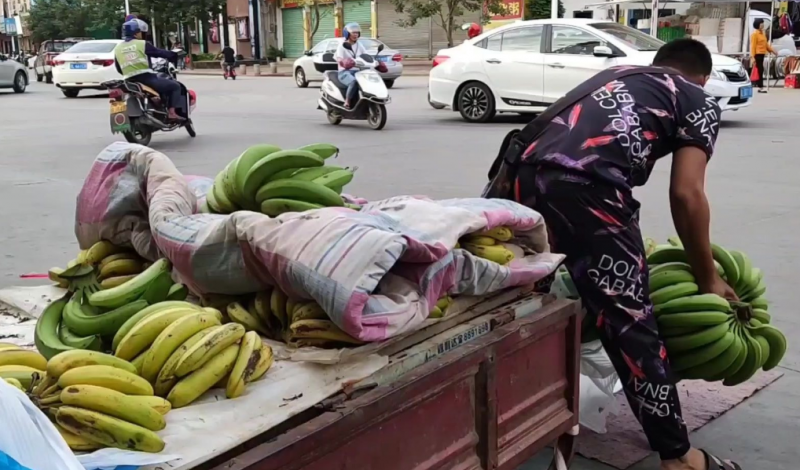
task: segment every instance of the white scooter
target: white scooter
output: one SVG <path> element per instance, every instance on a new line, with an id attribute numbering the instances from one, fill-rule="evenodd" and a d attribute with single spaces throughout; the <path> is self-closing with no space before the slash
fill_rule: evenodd
<path id="1" fill-rule="evenodd" d="M 385 126 L 387 119 L 386 104 L 391 102 L 387 88 L 379 72 L 386 69 L 384 64 L 372 56 L 365 54 L 355 59 L 357 71 L 355 77 L 359 90 L 359 95 L 356 103 L 352 103 L 349 109 L 344 107 L 345 96 L 347 87 L 338 80 L 338 71 L 334 70 L 324 71 L 324 80 L 321 87 L 318 108 L 326 113 L 329 122 L 334 125 L 340 124 L 343 119 L 356 120 L 366 120 L 371 128 L 375 130 L 381 130 Z M 326 53 L 321 62 L 329 64 L 334 61 L 331 53 Z M 379 45 L 378 53 L 382 52 L 384 45 Z M 350 44 L 345 42 L 344 46 L 349 49 Z M 323 64 L 314 64 L 318 66 Z"/>

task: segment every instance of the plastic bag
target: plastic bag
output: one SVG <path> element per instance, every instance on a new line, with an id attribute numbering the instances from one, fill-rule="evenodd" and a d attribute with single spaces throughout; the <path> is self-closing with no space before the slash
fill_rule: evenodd
<path id="1" fill-rule="evenodd" d="M 116 449 L 102 449 L 89 454 L 75 456 L 52 423 L 30 400 L 24 393 L 0 379 L 0 420 L 3 424 L 0 428 L 0 468 L 20 470 L 133 470 L 141 466 L 164 463 L 180 457 L 163 453 L 154 454 Z"/>
<path id="2" fill-rule="evenodd" d="M 582 345 L 581 355 L 579 414 L 580 425 L 600 434 L 606 433 L 606 418 L 609 413 L 617 414 L 619 410 L 615 395 L 622 388 L 617 374 L 600 341 L 596 340 Z"/>

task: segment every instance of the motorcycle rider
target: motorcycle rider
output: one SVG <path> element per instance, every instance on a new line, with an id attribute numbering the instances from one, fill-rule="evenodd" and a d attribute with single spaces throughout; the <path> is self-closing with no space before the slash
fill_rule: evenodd
<path id="1" fill-rule="evenodd" d="M 138 83 L 149 87 L 157 91 L 165 101 L 168 108 L 168 115 L 170 120 L 180 120 L 184 119 L 176 113 L 176 107 L 181 102 L 182 96 L 181 86 L 175 81 L 159 77 L 151 68 L 150 58 L 162 58 L 175 63 L 177 59 L 177 53 L 160 49 L 143 40 L 143 34 L 147 32 L 149 28 L 146 22 L 139 19 L 133 18 L 123 23 L 123 42 L 116 46 L 114 52 L 116 69 L 123 77 L 127 81 Z"/>
<path id="2" fill-rule="evenodd" d="M 357 99 L 358 93 L 358 85 L 354 74 L 358 71 L 355 67 L 355 59 L 367 53 L 365 49 L 358 41 L 361 34 L 361 30 L 358 23 L 350 23 L 344 26 L 343 34 L 344 40 L 338 47 L 334 55 L 334 59 L 338 65 L 338 78 L 341 83 L 347 87 L 344 106 L 349 109 L 352 103 Z M 349 43 L 351 47 L 350 50 L 344 47 L 345 43 Z"/>
<path id="3" fill-rule="evenodd" d="M 217 60 L 221 60 L 221 67 L 224 75 L 227 73 L 227 67 L 231 67 L 231 70 L 235 66 L 236 60 L 235 51 L 227 44 L 217 56 Z"/>

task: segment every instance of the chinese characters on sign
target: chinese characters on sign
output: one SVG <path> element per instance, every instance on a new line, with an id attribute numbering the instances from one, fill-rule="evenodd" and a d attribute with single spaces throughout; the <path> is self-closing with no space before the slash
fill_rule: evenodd
<path id="1" fill-rule="evenodd" d="M 503 0 L 502 3 L 505 11 L 502 13 L 491 17 L 491 21 L 497 21 L 519 19 L 523 18 L 524 5 L 523 0 Z"/>

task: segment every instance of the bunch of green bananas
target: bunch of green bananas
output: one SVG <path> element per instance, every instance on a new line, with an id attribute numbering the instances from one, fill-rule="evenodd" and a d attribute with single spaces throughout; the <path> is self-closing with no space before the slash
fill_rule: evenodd
<path id="1" fill-rule="evenodd" d="M 507 243 L 513 238 L 513 233 L 511 229 L 507 227 L 496 227 L 490 230 L 472 233 L 462 237 L 456 247 L 464 249 L 476 256 L 495 262 L 502 265 L 506 265 L 516 257 L 515 253 L 509 248 L 515 248 Z"/>
<path id="2" fill-rule="evenodd" d="M 348 335 L 332 322 L 322 307 L 317 302 L 298 300 L 290 297 L 279 288 L 275 287 L 258 293 L 249 299 L 234 300 L 227 305 L 226 312 L 231 321 L 244 326 L 247 331 L 255 331 L 273 339 L 283 341 L 291 346 L 298 347 L 313 346 L 323 348 L 335 348 L 363 343 Z"/>
<path id="3" fill-rule="evenodd" d="M 32 401 L 53 420 L 58 430 L 73 451 L 89 451 L 107 447 L 154 452 L 163 451 L 164 443 L 155 432 L 164 429 L 166 425 L 163 415 L 171 409 L 169 402 L 153 395 L 153 387 L 136 373 L 135 367 L 128 362 L 113 356 L 95 351 L 81 350 L 71 350 L 57 354 L 43 364 L 37 363 L 43 370 L 35 373 L 27 391 Z M 28 355 L 27 360 L 40 362 L 45 358 Z"/>
<path id="4" fill-rule="evenodd" d="M 354 170 L 324 164 L 325 159 L 338 155 L 339 149 L 329 144 L 314 144 L 292 150 L 282 150 L 274 145 L 262 144 L 250 147 L 240 156 L 228 164 L 226 168 L 217 175 L 207 195 L 204 212 L 227 214 L 242 209 L 259 211 L 272 217 L 288 212 L 299 212 L 326 207 L 341 207 L 346 205 L 340 195 L 343 187 L 353 179 Z"/>
<path id="5" fill-rule="evenodd" d="M 63 298 L 50 304 L 38 319 L 35 331 L 35 341 L 38 351 L 48 358 L 60 352 L 72 349 L 82 349 L 100 351 L 125 323 L 148 306 L 172 299 L 184 299 L 188 292 L 185 286 L 173 283 L 170 273 L 170 263 L 165 259 L 161 259 L 148 266 L 138 274 L 125 276 L 125 280 L 116 286 L 104 288 L 97 285 L 97 274 L 102 273 L 104 268 L 119 262 L 138 261 L 131 259 L 117 259 L 105 261 L 122 253 L 109 254 L 89 259 L 88 264 L 80 263 L 62 272 L 60 276 L 67 281 L 70 292 Z M 87 251 L 91 254 L 95 248 L 107 242 L 101 242 Z"/>
<path id="6" fill-rule="evenodd" d="M 429 318 L 437 319 L 438 318 L 443 318 L 446 314 L 447 309 L 451 304 L 453 299 L 448 295 L 444 295 L 438 300 L 436 304 L 429 313 Z"/>
<path id="7" fill-rule="evenodd" d="M 769 324 L 768 302 L 763 296 L 766 290 L 762 272 L 753 266 L 747 255 L 738 251 L 729 251 L 718 245 L 712 243 L 712 253 L 721 275 L 735 290 L 741 301 L 732 303 L 714 294 L 700 294 L 685 252 L 678 239 L 671 237 L 669 245 L 654 245 L 647 259 L 650 272 L 650 296 L 659 327 L 673 369 L 682 379 L 703 379 L 709 381 L 723 381 L 724 385 L 734 386 L 747 381 L 760 369 L 767 371 L 777 366 L 786 352 L 787 342 L 781 331 Z"/>

